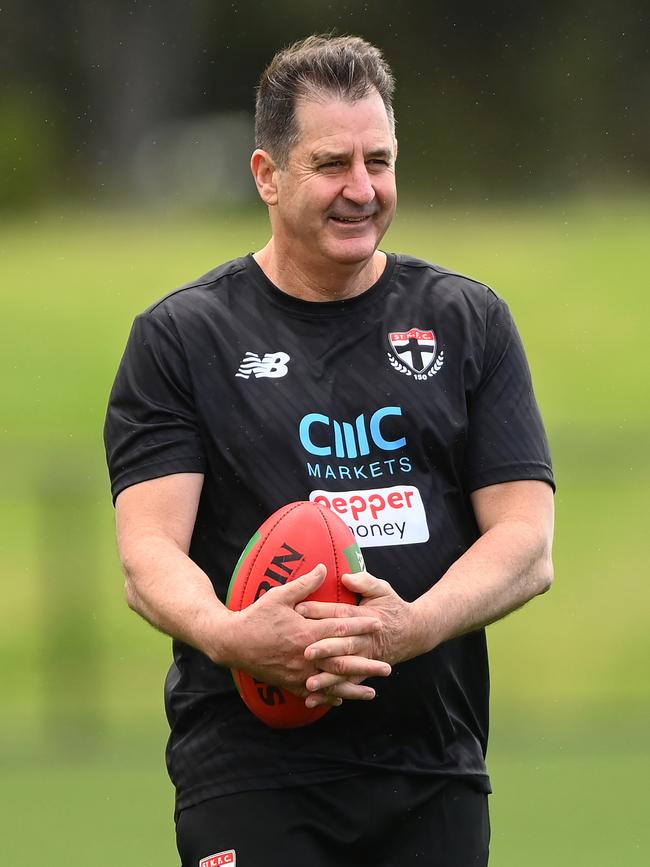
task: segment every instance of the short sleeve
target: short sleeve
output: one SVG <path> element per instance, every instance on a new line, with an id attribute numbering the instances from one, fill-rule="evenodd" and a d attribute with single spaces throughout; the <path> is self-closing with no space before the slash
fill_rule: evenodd
<path id="1" fill-rule="evenodd" d="M 547 438 L 533 389 L 529 368 L 521 340 L 507 305 L 490 292 L 488 301 L 482 373 L 477 387 L 468 398 L 469 423 L 465 467 L 465 484 L 470 491 L 489 485 L 518 480 L 541 480 L 547 482 L 555 489 Z"/>
<path id="2" fill-rule="evenodd" d="M 205 472 L 205 459 L 199 433 L 189 374 L 183 348 L 172 320 L 160 306 L 137 317 L 133 325 L 110 396 L 104 430 L 104 439 L 112 490 L 113 500 L 128 486 L 150 479 L 182 472 Z"/>

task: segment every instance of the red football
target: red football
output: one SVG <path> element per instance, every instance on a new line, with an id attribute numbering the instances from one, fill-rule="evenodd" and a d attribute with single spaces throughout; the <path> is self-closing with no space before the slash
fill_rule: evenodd
<path id="1" fill-rule="evenodd" d="M 327 567 L 327 575 L 323 583 L 309 599 L 357 604 L 356 595 L 341 584 L 341 574 L 361 571 L 364 567 L 363 558 L 352 532 L 339 516 L 320 504 L 300 501 L 289 504 L 279 509 L 265 521 L 249 541 L 236 564 L 228 589 L 227 606 L 232 610 L 240 610 L 252 604 L 265 592 L 310 571 L 320 562 Z M 283 689 L 257 681 L 245 672 L 232 670 L 234 681 L 245 704 L 261 720 L 272 727 L 287 728 L 303 726 L 316 721 L 328 711 L 328 707 L 307 708 L 303 700 Z"/>

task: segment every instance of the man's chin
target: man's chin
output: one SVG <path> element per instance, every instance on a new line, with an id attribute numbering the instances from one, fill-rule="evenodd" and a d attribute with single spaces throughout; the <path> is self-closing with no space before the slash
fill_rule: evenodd
<path id="1" fill-rule="evenodd" d="M 379 241 L 375 238 L 364 238 L 342 240 L 328 245 L 324 251 L 325 256 L 334 263 L 351 266 L 364 264 L 371 260 L 377 248 Z"/>

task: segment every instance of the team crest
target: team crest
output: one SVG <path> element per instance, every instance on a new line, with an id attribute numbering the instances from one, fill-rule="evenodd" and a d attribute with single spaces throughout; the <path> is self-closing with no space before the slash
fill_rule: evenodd
<path id="1" fill-rule="evenodd" d="M 389 332 L 388 339 L 390 350 L 387 354 L 390 364 L 399 372 L 407 376 L 411 376 L 417 380 L 425 380 L 437 374 L 444 364 L 444 350 L 437 354 L 437 342 L 435 333 L 431 330 L 422 329 L 412 326 L 408 331 Z"/>

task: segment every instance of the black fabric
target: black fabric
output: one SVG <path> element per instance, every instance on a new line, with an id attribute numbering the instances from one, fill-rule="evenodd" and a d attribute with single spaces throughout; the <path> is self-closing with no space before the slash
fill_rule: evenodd
<path id="1" fill-rule="evenodd" d="M 366 292 L 347 301 L 316 303 L 290 297 L 271 284 L 251 256 L 228 263 L 153 305 L 136 320 L 110 399 L 105 435 L 114 498 L 128 485 L 170 473 L 201 472 L 206 475 L 189 554 L 210 577 L 222 602 L 237 558 L 256 528 L 276 509 L 289 502 L 321 496 L 354 528 L 370 572 L 389 581 L 409 601 L 426 591 L 478 537 L 469 494 L 484 485 L 534 478 L 553 485 L 548 449 L 520 341 L 505 303 L 484 285 L 416 259 L 390 255 L 382 278 Z M 251 715 L 238 697 L 230 674 L 178 640 L 166 685 L 166 706 L 172 730 L 166 758 L 180 809 L 220 794 L 338 779 L 376 768 L 442 776 L 463 774 L 489 792 L 484 759 L 487 744 L 489 681 L 485 633 L 481 630 L 442 644 L 430 653 L 395 667 L 392 677 L 373 683 L 379 693 L 373 702 L 345 702 L 311 727 L 290 731 L 270 730 Z"/>
<path id="2" fill-rule="evenodd" d="M 482 867 L 488 863 L 490 831 L 487 797 L 462 781 L 396 774 L 366 774 L 342 781 L 287 789 L 278 792 L 256 791 L 210 799 L 181 812 L 177 822 L 177 843 L 183 867 L 235 865 L 242 867 L 305 865 L 312 867 Z"/>

